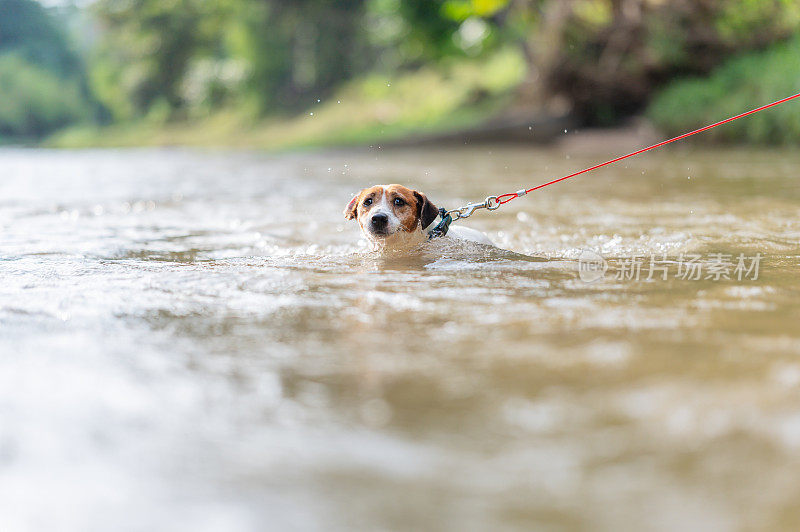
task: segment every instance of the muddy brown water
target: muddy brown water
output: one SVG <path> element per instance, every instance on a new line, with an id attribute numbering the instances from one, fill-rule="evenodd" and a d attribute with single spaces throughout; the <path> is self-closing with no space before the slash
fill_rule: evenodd
<path id="1" fill-rule="evenodd" d="M 684 530 L 798 529 L 800 509 L 800 152 L 729 149 L 660 151 L 550 187 L 464 223 L 487 233 L 502 250 L 441 240 L 404 256 L 370 254 L 341 212 L 353 192 L 369 184 L 398 182 L 418 188 L 446 207 L 539 183 L 603 160 L 608 153 L 570 153 L 557 149 L 472 147 L 460 149 L 401 149 L 280 155 L 180 150 L 72 151 L 0 149 L 0 528 L 10 530 Z"/>

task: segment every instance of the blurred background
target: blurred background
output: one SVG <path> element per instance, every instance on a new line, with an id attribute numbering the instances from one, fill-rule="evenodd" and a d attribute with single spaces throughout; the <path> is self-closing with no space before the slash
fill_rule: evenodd
<path id="1" fill-rule="evenodd" d="M 800 66 L 800 3 L 792 0 L 86 0 L 0 0 L 0 137 L 6 141 L 76 147 L 163 144 L 280 148 L 314 145 L 366 144 L 399 139 L 547 140 L 564 126 L 616 126 L 642 115 L 666 135 L 799 91 L 798 70 Z M 785 144 L 800 139 L 800 112 L 796 106 L 752 119 L 747 127 L 737 124 L 706 135 L 705 139 Z"/>

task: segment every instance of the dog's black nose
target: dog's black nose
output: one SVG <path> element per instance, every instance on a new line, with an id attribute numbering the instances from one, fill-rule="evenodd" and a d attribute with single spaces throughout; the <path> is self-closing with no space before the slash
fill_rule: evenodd
<path id="1" fill-rule="evenodd" d="M 377 229 L 385 228 L 388 222 L 388 214 L 379 213 L 372 216 L 371 221 L 372 226 Z"/>

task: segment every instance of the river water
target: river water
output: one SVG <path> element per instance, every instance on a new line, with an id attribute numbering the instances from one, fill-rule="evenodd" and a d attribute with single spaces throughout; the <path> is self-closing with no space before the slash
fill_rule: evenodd
<path id="1" fill-rule="evenodd" d="M 436 530 L 731 530 L 796 529 L 800 524 L 800 205 L 800 152 L 766 150 L 661 151 L 553 186 L 463 222 L 488 234 L 502 250 L 441 240 L 407 256 L 376 255 L 365 248 L 355 223 L 343 220 L 342 211 L 353 193 L 370 184 L 399 182 L 422 190 L 446 208 L 551 179 L 602 160 L 605 153 L 573 153 L 557 148 L 376 149 L 276 155 L 243 152 L 172 150 L 84 151 L 0 149 L 0 529 L 85 531 Z"/>

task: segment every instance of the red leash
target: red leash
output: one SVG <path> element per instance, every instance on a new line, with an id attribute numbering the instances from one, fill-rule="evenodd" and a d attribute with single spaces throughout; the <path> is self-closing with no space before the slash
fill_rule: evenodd
<path id="1" fill-rule="evenodd" d="M 518 197 L 553 184 L 591 171 L 620 161 L 628 158 L 688 137 L 761 111 L 800 97 L 800 93 L 794 95 L 754 109 L 701 128 L 639 150 L 613 159 L 551 181 L 526 189 L 513 193 L 502 194 L 500 196 L 487 198 L 485 206 L 493 210 L 492 207 L 496 208 Z"/>

